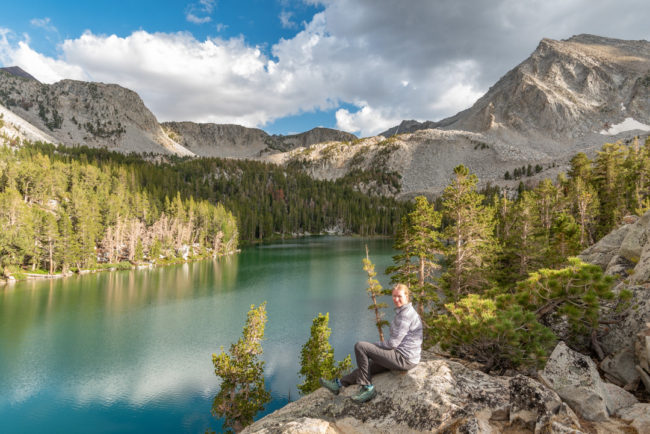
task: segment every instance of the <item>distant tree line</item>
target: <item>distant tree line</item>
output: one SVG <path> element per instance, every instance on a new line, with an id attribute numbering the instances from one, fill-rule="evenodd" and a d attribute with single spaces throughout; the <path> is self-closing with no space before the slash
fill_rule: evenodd
<path id="1" fill-rule="evenodd" d="M 85 154 L 74 156 L 55 151 L 53 146 L 41 144 L 26 144 L 18 149 L 0 146 L 0 260 L 5 276 L 15 272 L 45 270 L 50 273 L 58 271 L 66 272 L 72 268 L 81 269 L 93 268 L 98 262 L 142 261 L 146 258 L 153 261 L 181 257 L 225 254 L 237 248 L 237 230 L 235 218 L 222 205 L 181 195 L 179 191 L 152 191 L 145 188 L 145 177 L 136 167 L 119 161 L 94 161 Z"/>
<path id="2" fill-rule="evenodd" d="M 371 197 L 354 190 L 349 179 L 336 182 L 314 180 L 302 172 L 254 161 L 218 159 L 195 159 L 171 157 L 127 155 L 95 148 L 54 146 L 49 144 L 24 142 L 19 146 L 0 146 L 0 224 L 5 229 L 0 236 L 0 260 L 4 273 L 45 270 L 51 272 L 90 268 L 102 263 L 160 261 L 227 253 L 236 249 L 240 240 L 246 243 L 306 233 L 319 233 L 328 228 L 363 235 L 392 235 L 402 215 L 408 212 L 409 205 L 384 197 Z"/>
<path id="3" fill-rule="evenodd" d="M 354 179 L 348 177 L 335 181 L 315 180 L 299 169 L 282 167 L 272 164 L 246 160 L 202 158 L 186 160 L 175 165 L 174 169 L 180 178 L 178 188 L 183 189 L 189 188 L 201 197 L 224 204 L 238 219 L 241 242 L 250 242 L 305 233 L 317 234 L 327 229 L 338 229 L 344 232 L 367 236 L 378 235 L 392 236 L 402 216 L 408 212 L 411 205 L 391 198 L 364 194 L 354 189 Z M 391 177 L 386 181 L 394 183 L 395 179 Z"/>

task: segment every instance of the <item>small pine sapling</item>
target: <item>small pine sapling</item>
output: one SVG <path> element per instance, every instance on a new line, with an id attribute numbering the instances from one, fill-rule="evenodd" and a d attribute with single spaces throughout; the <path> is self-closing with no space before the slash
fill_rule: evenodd
<path id="1" fill-rule="evenodd" d="M 334 351 L 329 342 L 329 338 L 331 334 L 331 330 L 328 325 L 329 321 L 329 313 L 323 314 L 319 313 L 317 317 L 313 319 L 310 336 L 309 340 L 302 346 L 300 360 L 301 368 L 298 374 L 305 379 L 303 383 L 297 386 L 302 395 L 308 394 L 320 387 L 319 380 L 321 378 L 332 380 L 340 377 L 351 369 L 352 365 L 351 358 L 349 354 L 345 357 L 343 361 L 338 362 L 334 360 Z"/>
<path id="2" fill-rule="evenodd" d="M 384 342 L 384 337 L 382 327 L 389 325 L 388 321 L 383 319 L 383 313 L 379 310 L 387 307 L 387 303 L 379 302 L 377 301 L 377 297 L 385 293 L 379 282 L 375 278 L 376 274 L 374 264 L 370 261 L 369 256 L 368 248 L 366 244 L 366 258 L 363 259 L 364 269 L 368 275 L 368 281 L 367 279 L 368 286 L 367 291 L 373 303 L 367 308 L 370 310 L 374 310 L 376 319 L 375 323 L 379 333 L 380 341 Z"/>
<path id="3" fill-rule="evenodd" d="M 232 428 L 235 432 L 239 432 L 246 426 L 252 423 L 255 414 L 264 409 L 265 404 L 270 401 L 270 393 L 265 389 L 264 370 L 264 362 L 257 359 L 263 353 L 261 342 L 264 337 L 264 332 L 267 316 L 265 307 L 266 302 L 256 308 L 252 304 L 248 314 L 242 337 L 236 343 L 231 345 L 229 353 L 224 352 L 222 346 L 220 355 L 213 354 L 212 359 L 216 375 L 222 379 L 220 389 L 213 402 L 212 409 L 212 415 L 225 418 L 223 425 L 224 429 Z"/>

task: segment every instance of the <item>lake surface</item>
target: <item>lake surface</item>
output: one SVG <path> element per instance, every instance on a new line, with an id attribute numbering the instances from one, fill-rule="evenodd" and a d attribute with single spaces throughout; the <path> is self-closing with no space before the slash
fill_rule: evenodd
<path id="1" fill-rule="evenodd" d="M 356 340 L 379 340 L 365 290 L 367 276 L 361 267 L 367 243 L 382 286 L 388 286 L 388 278 L 382 274 L 394 254 L 391 240 L 325 237 L 315 237 L 246 248 L 239 254 L 228 258 L 145 270 L 97 273 L 61 279 L 21 282 L 0 288 L 0 432 L 10 433 L 59 432 L 63 433 L 158 432 L 204 432 L 207 428 L 220 432 L 222 421 L 210 415 L 211 403 L 220 383 L 214 373 L 211 357 L 222 346 L 226 349 L 240 337 L 250 305 L 267 301 L 268 320 L 263 344 L 266 384 L 274 399 L 260 417 L 299 397 L 297 389 L 300 349 L 309 337 L 311 321 L 320 312 L 330 312 L 331 341 L 338 361 L 352 352 Z M 392 309 L 388 309 L 387 318 L 392 319 Z"/>

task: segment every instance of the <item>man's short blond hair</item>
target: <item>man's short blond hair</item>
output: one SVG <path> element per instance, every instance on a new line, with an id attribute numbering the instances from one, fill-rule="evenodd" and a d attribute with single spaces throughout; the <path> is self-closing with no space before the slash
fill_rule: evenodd
<path id="1" fill-rule="evenodd" d="M 409 287 L 406 285 L 401 283 L 397 283 L 393 288 L 393 291 L 397 290 L 400 291 L 405 295 L 409 301 L 411 297 L 411 293 Z"/>

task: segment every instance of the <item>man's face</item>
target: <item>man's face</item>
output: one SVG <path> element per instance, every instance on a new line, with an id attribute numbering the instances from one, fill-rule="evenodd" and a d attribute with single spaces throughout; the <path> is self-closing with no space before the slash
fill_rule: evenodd
<path id="1" fill-rule="evenodd" d="M 408 303 L 408 298 L 402 289 L 394 289 L 392 292 L 392 297 L 395 307 L 398 308 Z"/>

